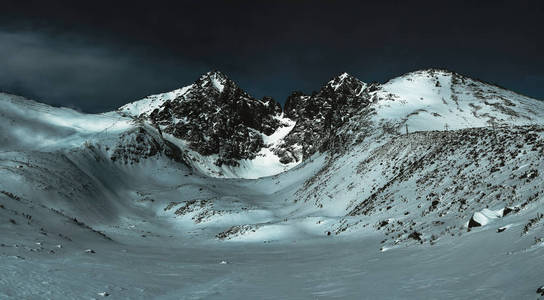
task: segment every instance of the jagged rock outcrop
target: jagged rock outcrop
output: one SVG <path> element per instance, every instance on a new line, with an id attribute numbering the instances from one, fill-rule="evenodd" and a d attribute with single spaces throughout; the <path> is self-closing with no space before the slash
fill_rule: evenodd
<path id="1" fill-rule="evenodd" d="M 264 145 L 262 135 L 272 135 L 281 124 L 277 117 L 281 112 L 281 105 L 268 96 L 260 100 L 253 98 L 220 72 L 208 72 L 200 78 L 182 94 L 170 100 L 167 100 L 147 116 L 151 122 L 165 133 L 171 134 L 175 137 L 186 141 L 191 149 L 203 155 L 217 155 L 216 164 L 236 166 L 239 160 L 254 158 Z"/>
<path id="2" fill-rule="evenodd" d="M 309 96 L 299 92 L 294 92 L 286 100 L 284 111 L 284 116 L 294 120 L 297 122 L 294 128 L 285 138 L 283 143 L 273 151 L 281 158 L 281 162 L 286 163 L 303 160 L 320 150 L 324 145 L 325 149 L 334 138 L 335 128 L 339 128 L 351 115 L 357 109 L 370 103 L 370 98 L 365 91 L 367 84 L 344 72 L 330 81 L 318 91 Z"/>
<path id="3" fill-rule="evenodd" d="M 115 147 L 110 150 L 111 151 L 110 160 L 120 162 L 126 164 L 131 164 L 138 163 L 142 160 L 162 154 L 178 162 L 183 163 L 188 166 L 187 159 L 179 148 L 175 145 L 167 140 L 161 138 L 152 129 L 142 126 L 126 132 L 121 135 Z"/>
<path id="4" fill-rule="evenodd" d="M 297 91 L 287 98 L 283 112 L 284 121 L 280 118 L 283 108 L 273 98 L 265 97 L 260 100 L 253 98 L 220 72 L 207 72 L 191 85 L 168 93 L 153 95 L 139 101 L 122 106 L 118 111 L 124 115 L 131 115 L 142 121 L 148 121 L 163 132 L 186 142 L 191 149 L 204 156 L 217 155 L 216 165 L 238 166 L 240 160 L 254 158 L 263 148 L 268 147 L 280 158 L 280 162 L 284 164 L 299 162 L 320 150 L 326 150 L 333 140 L 337 142 L 338 138 L 334 135 L 335 129 L 340 127 L 356 109 L 369 103 L 370 98 L 365 90 L 366 84 L 346 73 L 339 75 L 310 96 Z M 296 122 L 294 128 L 273 145 L 265 145 L 263 135 L 269 136 L 292 121 Z"/>
<path id="5" fill-rule="evenodd" d="M 294 91 L 287 99 L 283 110 L 275 100 L 269 97 L 258 100 L 249 95 L 223 74 L 217 71 L 206 73 L 191 85 L 166 93 L 153 95 L 121 107 L 118 112 L 124 116 L 128 115 L 154 126 L 184 144 L 181 148 L 189 148 L 197 153 L 194 160 L 201 160 L 196 156 L 206 156 L 206 168 L 221 174 L 223 165 L 232 166 L 255 162 L 255 158 L 274 163 L 278 169 L 291 167 L 318 152 L 327 152 L 332 155 L 339 155 L 372 134 L 396 135 L 423 130 L 446 130 L 488 126 L 503 126 L 511 124 L 530 124 L 538 118 L 539 105 L 530 99 L 506 90 L 446 70 L 428 69 L 408 73 L 381 84 L 367 84 L 346 73 L 341 74 L 310 95 Z M 254 160 L 249 163 L 242 160 Z"/>

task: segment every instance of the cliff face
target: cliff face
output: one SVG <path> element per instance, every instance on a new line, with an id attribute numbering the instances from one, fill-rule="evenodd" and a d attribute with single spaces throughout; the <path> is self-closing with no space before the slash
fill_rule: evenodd
<path id="1" fill-rule="evenodd" d="M 144 111 L 139 117 L 147 119 L 164 133 L 170 134 L 179 139 L 186 141 L 191 149 L 204 156 L 217 155 L 218 157 L 215 163 L 219 166 L 223 165 L 236 166 L 239 160 L 246 159 L 253 159 L 264 146 L 263 135 L 271 135 L 281 126 L 280 122 L 277 118 L 281 113 L 281 106 L 274 99 L 267 97 L 260 100 L 253 98 L 220 72 L 209 72 L 179 94 L 166 100 L 150 112 Z"/>
<path id="2" fill-rule="evenodd" d="M 303 160 L 320 150 L 322 146 L 327 145 L 335 130 L 344 124 L 356 109 L 368 105 L 369 101 L 368 95 L 365 91 L 367 84 L 344 72 L 330 81 L 319 90 L 311 95 L 305 95 L 300 92 L 295 92 L 289 96 L 285 104 L 284 112 L 285 116 L 296 121 L 295 127 L 285 138 L 283 143 L 274 150 L 284 163 Z"/>

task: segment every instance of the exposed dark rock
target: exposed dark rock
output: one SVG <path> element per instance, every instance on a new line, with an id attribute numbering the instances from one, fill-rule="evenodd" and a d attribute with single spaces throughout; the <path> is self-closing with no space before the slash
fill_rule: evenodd
<path id="1" fill-rule="evenodd" d="M 21 201 L 21 198 L 18 196 L 10 192 L 6 191 L 0 190 L 0 194 L 1 193 L 12 199 L 17 201 Z"/>
<path id="2" fill-rule="evenodd" d="M 505 207 L 503 211 L 503 217 L 513 212 L 515 212 L 513 213 L 519 212 L 520 208 L 518 207 L 513 207 L 515 208 L 509 207 Z"/>
<path id="3" fill-rule="evenodd" d="M 411 234 L 407 237 L 418 241 L 422 241 L 421 236 L 422 234 L 416 231 L 415 231 L 411 233 L 409 233 Z"/>
<path id="4" fill-rule="evenodd" d="M 536 293 L 541 294 L 541 296 L 544 296 L 544 286 L 539 287 L 536 291 Z"/>
<path id="5" fill-rule="evenodd" d="M 188 92 L 178 98 L 166 102 L 152 112 L 149 117 L 152 123 L 163 131 L 188 142 L 191 149 L 203 155 L 217 154 L 219 157 L 216 162 L 217 165 L 237 165 L 240 159 L 253 159 L 264 145 L 261 134 L 270 135 L 283 124 L 275 117 L 281 113 L 281 105 L 269 97 L 258 100 L 250 96 L 233 82 L 220 72 L 209 72 L 196 81 Z"/>
<path id="6" fill-rule="evenodd" d="M 472 216 L 469 222 L 468 227 L 468 228 L 479 227 L 483 225 L 481 224 L 474 219 L 474 216 Z"/>
<path id="7" fill-rule="evenodd" d="M 159 152 L 161 148 L 158 141 L 148 134 L 144 128 L 139 128 L 135 131 L 130 131 L 123 134 L 117 146 L 113 151 L 111 158 L 112 161 L 121 161 L 125 163 L 137 162 L 141 159 L 145 159 L 154 156 Z"/>
<path id="8" fill-rule="evenodd" d="M 186 90 L 175 98 L 167 100 L 151 112 L 147 111 L 137 116 L 136 121 L 147 121 L 157 128 L 161 137 L 167 133 L 185 141 L 191 149 L 204 156 L 217 155 L 216 165 L 237 166 L 241 159 L 254 159 L 259 151 L 265 146 L 262 135 L 271 135 L 280 127 L 285 126 L 278 117 L 283 113 L 280 104 L 270 97 L 265 97 L 260 100 L 253 98 L 220 72 L 207 72 Z M 297 122 L 292 131 L 272 151 L 280 157 L 280 162 L 285 164 L 300 161 L 319 151 L 324 151 L 337 148 L 345 143 L 346 138 L 337 134 L 337 130 L 359 109 L 370 103 L 370 96 L 366 90 L 367 84 L 345 73 L 330 81 L 318 91 L 306 96 L 301 92 L 295 92 L 287 98 L 283 116 Z M 150 141 L 143 141 L 149 143 L 142 149 L 121 149 L 111 157 L 115 160 L 120 159 L 126 162 L 130 160 L 131 155 L 142 151 L 145 158 L 155 155 L 159 148 Z M 172 152 L 172 156 L 177 157 L 179 153 Z"/>
<path id="9" fill-rule="evenodd" d="M 137 163 L 141 160 L 156 156 L 162 153 L 166 156 L 189 167 L 189 164 L 186 163 L 186 158 L 180 149 L 174 144 L 154 133 L 152 129 L 147 129 L 143 126 L 134 130 L 128 131 L 121 136 L 110 157 L 112 161 L 117 161 L 126 164 Z"/>
<path id="10" fill-rule="evenodd" d="M 222 240 L 226 239 L 230 239 L 233 237 L 243 235 L 246 233 L 251 232 L 255 232 L 256 230 L 260 226 L 245 224 L 243 225 L 239 225 L 233 226 L 226 230 L 217 234 L 216 236 L 217 238 Z"/>
<path id="11" fill-rule="evenodd" d="M 357 109 L 370 104 L 370 97 L 366 91 L 366 84 L 348 74 L 344 73 L 330 81 L 318 91 L 310 95 L 305 95 L 301 92 L 294 92 L 287 98 L 284 109 L 284 116 L 296 121 L 296 125 L 283 142 L 274 152 L 281 158 L 282 164 L 305 159 L 317 152 L 328 150 L 335 144 L 343 140 L 336 136 L 336 129 L 343 125 Z"/>

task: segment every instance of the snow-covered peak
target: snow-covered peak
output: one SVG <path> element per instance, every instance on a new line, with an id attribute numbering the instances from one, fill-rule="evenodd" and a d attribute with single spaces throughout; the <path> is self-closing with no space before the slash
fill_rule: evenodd
<path id="1" fill-rule="evenodd" d="M 199 86 L 204 88 L 208 87 L 212 87 L 220 93 L 224 91 L 225 85 L 230 84 L 234 84 L 234 82 L 228 78 L 225 74 L 219 71 L 215 70 L 214 71 L 210 71 L 204 74 L 199 78 L 195 84 L 199 85 Z"/>
<path id="2" fill-rule="evenodd" d="M 336 91 L 347 85 L 353 87 L 351 88 L 355 87 L 360 93 L 367 85 L 365 83 L 353 76 L 345 72 L 330 80 L 325 86 L 325 87 L 329 87 Z"/>
<path id="3" fill-rule="evenodd" d="M 196 89 L 198 89 L 216 94 L 221 94 L 223 91 L 226 85 L 233 86 L 237 85 L 225 75 L 219 71 L 209 71 L 198 78 L 193 84 L 168 92 L 151 95 L 139 100 L 127 104 L 119 108 L 118 111 L 128 115 L 136 117 L 142 115 L 147 116 L 156 109 L 161 107 L 166 101 L 181 101 L 186 99 L 189 93 Z"/>
<path id="4" fill-rule="evenodd" d="M 544 103 L 478 80 L 472 79 L 450 71 L 438 69 L 426 69 L 408 73 L 390 80 L 369 92 L 373 102 L 372 107 L 375 112 L 375 119 L 382 124 L 395 124 L 404 130 L 417 131 L 457 129 L 503 125 L 521 125 L 541 123 L 544 117 Z"/>
<path id="5" fill-rule="evenodd" d="M 341 82 L 352 76 L 346 72 L 343 72 L 343 73 L 336 77 L 335 79 L 337 79 Z"/>
<path id="6" fill-rule="evenodd" d="M 183 99 L 184 95 L 188 93 L 194 86 L 194 84 L 192 84 L 182 88 L 167 92 L 148 96 L 140 100 L 133 102 L 127 104 L 119 108 L 118 111 L 135 117 L 139 116 L 143 114 L 148 115 L 154 110 L 158 108 L 167 101 L 171 101 L 175 99 Z"/>
<path id="7" fill-rule="evenodd" d="M 211 78 L 216 78 L 222 80 L 229 80 L 228 76 L 222 72 L 218 70 L 211 70 L 213 71 L 209 71 L 200 76 L 200 79 Z"/>
<path id="8" fill-rule="evenodd" d="M 367 87 L 368 85 L 364 82 L 353 76 L 345 72 L 335 77 L 325 84 L 319 93 L 326 97 L 338 98 L 349 97 L 357 97 L 361 96 L 363 92 Z"/>

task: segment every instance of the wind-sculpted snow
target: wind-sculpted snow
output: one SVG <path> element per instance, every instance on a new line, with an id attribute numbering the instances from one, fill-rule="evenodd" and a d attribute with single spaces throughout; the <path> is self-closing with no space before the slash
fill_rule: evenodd
<path id="1" fill-rule="evenodd" d="M 52 150 L 79 146 L 87 141 L 102 138 L 110 138 L 132 127 L 132 120 L 113 113 L 97 114 L 93 115 L 80 113 L 74 110 L 66 108 L 56 108 L 20 97 L 7 94 L 0 93 L 0 129 L 0 140 L 3 150 L 25 151 L 32 150 Z"/>
<path id="2" fill-rule="evenodd" d="M 234 159 L 237 165 L 215 163 L 234 153 L 200 153 L 191 141 L 166 127 L 206 114 L 202 109 L 190 117 L 190 105 L 164 119 L 158 115 L 185 102 L 211 103 L 215 96 L 227 93 L 232 86 L 219 75 L 207 74 L 207 79 L 188 88 L 149 97 L 110 114 L 88 115 L 68 109 L 56 108 L 2 93 L 0 111 L 0 269 L 0 298 L 33 298 L 74 299 L 107 297 L 123 299 L 360 298 L 380 299 L 385 298 L 533 298 L 543 284 L 544 168 L 544 144 L 543 107 L 540 102 L 448 71 L 427 70 L 410 73 L 383 84 L 367 85 L 343 73 L 312 96 L 297 95 L 283 113 L 274 106 L 269 120 L 257 125 L 252 117 L 240 123 L 260 139 L 259 148 L 232 138 L 243 155 Z M 230 136 L 209 134 L 210 144 L 228 145 Z M 194 91 L 216 92 L 214 97 L 199 100 Z M 207 122 L 194 125 L 206 132 L 212 132 Z M 264 101 L 241 97 L 250 102 L 268 106 Z"/>

